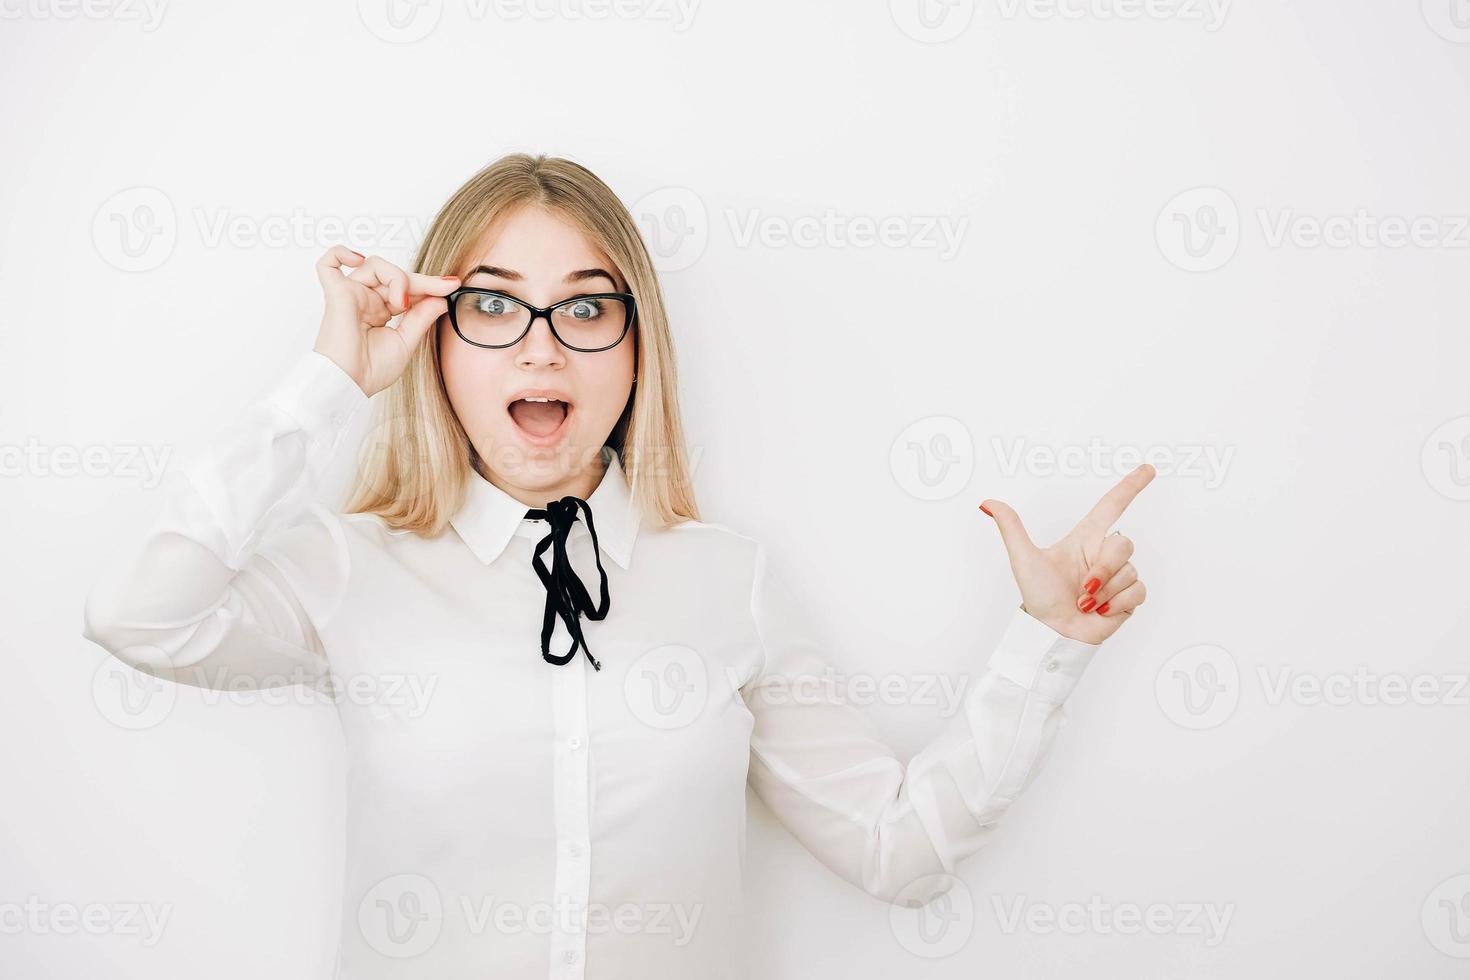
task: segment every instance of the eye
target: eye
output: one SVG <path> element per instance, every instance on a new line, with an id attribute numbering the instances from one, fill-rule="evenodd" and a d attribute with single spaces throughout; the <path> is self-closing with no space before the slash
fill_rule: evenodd
<path id="1" fill-rule="evenodd" d="M 559 312 L 564 316 L 574 320 L 583 321 L 588 321 L 596 319 L 603 314 L 603 305 L 600 300 L 590 299 L 579 299 L 561 308 Z"/>
<path id="2" fill-rule="evenodd" d="M 499 316 L 508 314 L 515 308 L 515 304 L 503 297 L 476 293 L 474 301 L 474 310 L 478 313 L 493 316 Z"/>

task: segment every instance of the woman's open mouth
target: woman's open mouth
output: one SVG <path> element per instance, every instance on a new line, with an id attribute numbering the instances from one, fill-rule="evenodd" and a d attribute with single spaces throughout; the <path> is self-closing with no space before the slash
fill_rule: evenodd
<path id="1" fill-rule="evenodd" d="M 550 446 L 558 442 L 565 433 L 573 408 L 571 402 L 552 396 L 528 396 L 512 400 L 506 408 L 516 428 L 526 441 L 537 446 Z"/>

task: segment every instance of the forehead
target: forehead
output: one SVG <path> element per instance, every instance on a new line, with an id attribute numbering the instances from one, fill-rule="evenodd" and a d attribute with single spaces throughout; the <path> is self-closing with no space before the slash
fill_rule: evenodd
<path id="1" fill-rule="evenodd" d="M 488 227 L 471 251 L 467 266 L 487 265 L 517 271 L 527 280 L 560 280 L 571 271 L 600 267 L 616 273 L 608 256 L 576 225 L 554 212 L 535 206 L 525 205 L 505 214 Z"/>

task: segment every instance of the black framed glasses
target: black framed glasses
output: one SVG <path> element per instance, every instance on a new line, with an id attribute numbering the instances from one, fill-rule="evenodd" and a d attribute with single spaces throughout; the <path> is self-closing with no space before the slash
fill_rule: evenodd
<path id="1" fill-rule="evenodd" d="M 578 295 L 544 308 L 537 308 L 510 294 L 488 288 L 462 287 L 446 296 L 450 321 L 457 335 L 468 344 L 484 348 L 503 348 L 513 346 L 526 336 L 536 318 L 545 317 L 556 339 L 565 347 L 579 352 L 597 352 L 618 346 L 636 319 L 636 303 L 633 295 L 626 293 L 599 293 Z"/>

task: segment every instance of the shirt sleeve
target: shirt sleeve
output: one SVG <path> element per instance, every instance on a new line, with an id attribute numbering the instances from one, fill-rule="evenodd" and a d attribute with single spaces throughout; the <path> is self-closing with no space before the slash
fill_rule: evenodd
<path id="1" fill-rule="evenodd" d="M 1017 608 L 982 674 L 964 690 L 961 705 L 936 737 L 905 765 L 882 740 L 870 719 L 829 682 L 833 667 L 803 621 L 798 600 L 768 564 L 764 544 L 757 544 L 751 606 L 764 662 L 740 691 L 754 718 L 748 782 L 773 813 L 813 855 L 844 879 L 881 900 L 924 903 L 950 888 L 957 863 L 982 847 L 1009 806 L 1036 776 L 1063 721 L 1062 706 L 1099 646 L 1064 637 Z"/>
<path id="2" fill-rule="evenodd" d="M 202 450 L 164 477 L 162 510 L 130 552 L 113 556 L 86 596 L 83 635 L 133 667 L 182 684 L 227 690 L 318 682 L 327 672 L 327 660 L 315 624 L 324 623 L 345 590 L 348 568 L 346 541 L 338 517 L 313 499 L 320 479 L 351 419 L 369 398 L 331 358 L 311 350 L 299 358 L 266 395 L 253 403 Z"/>

